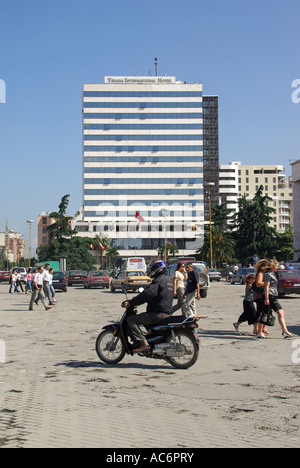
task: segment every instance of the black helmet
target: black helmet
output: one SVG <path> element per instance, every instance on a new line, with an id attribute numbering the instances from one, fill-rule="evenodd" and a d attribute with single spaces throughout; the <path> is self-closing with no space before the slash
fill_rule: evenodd
<path id="1" fill-rule="evenodd" d="M 152 278 L 154 278 L 160 275 L 161 274 L 166 273 L 167 269 L 167 266 L 165 262 L 161 260 L 155 260 L 150 263 L 148 271 L 149 271 L 149 276 Z"/>

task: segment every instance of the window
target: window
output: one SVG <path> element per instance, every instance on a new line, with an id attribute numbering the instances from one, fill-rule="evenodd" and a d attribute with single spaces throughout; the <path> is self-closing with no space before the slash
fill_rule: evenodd
<path id="1" fill-rule="evenodd" d="M 47 223 L 47 219 L 48 218 L 44 217 L 42 219 L 42 224 L 46 225 Z"/>

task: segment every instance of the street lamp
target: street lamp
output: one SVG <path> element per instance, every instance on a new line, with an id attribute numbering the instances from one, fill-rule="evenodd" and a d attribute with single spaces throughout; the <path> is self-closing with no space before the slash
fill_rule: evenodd
<path id="1" fill-rule="evenodd" d="M 213 182 L 209 182 L 204 185 L 204 187 L 207 188 L 207 191 L 209 203 L 209 211 L 210 229 L 210 252 L 211 268 L 213 268 L 213 250 L 212 243 L 213 245 L 212 238 L 212 216 L 211 197 L 211 187 L 215 187 L 215 183 Z"/>
<path id="2" fill-rule="evenodd" d="M 29 225 L 29 268 L 31 265 L 31 231 L 32 225 L 34 222 L 34 220 L 27 220 L 27 222 Z"/>
<path id="3" fill-rule="evenodd" d="M 162 208 L 161 211 L 164 215 L 164 222 L 165 240 L 165 247 L 164 252 L 165 262 L 167 263 L 168 258 L 167 247 L 167 224 L 166 217 L 168 212 L 170 211 L 169 208 L 165 207 L 166 208 Z"/>

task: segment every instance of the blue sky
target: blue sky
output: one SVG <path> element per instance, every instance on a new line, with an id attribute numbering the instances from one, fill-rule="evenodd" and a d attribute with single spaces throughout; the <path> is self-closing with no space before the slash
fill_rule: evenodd
<path id="1" fill-rule="evenodd" d="M 7 219 L 10 229 L 15 229 L 28 237 L 26 219 L 36 219 L 41 211 L 56 210 L 61 197 L 67 193 L 71 195 L 70 214 L 74 214 L 81 206 L 82 154 L 81 99 L 83 82 L 103 82 L 104 75 L 147 75 L 150 69 L 154 74 L 154 56 L 159 58 L 159 74 L 175 75 L 179 80 L 204 83 L 204 94 L 219 94 L 220 116 L 220 163 L 226 163 L 231 160 L 241 160 L 243 164 L 283 164 L 290 175 L 289 159 L 300 159 L 299 141 L 300 105 L 292 102 L 292 82 L 300 77 L 300 30 L 299 26 L 300 8 L 299 0 L 167 0 L 105 0 L 0 0 L 0 79 L 6 83 L 6 104 L 0 103 L 0 140 L 1 172 L 0 231 Z"/>

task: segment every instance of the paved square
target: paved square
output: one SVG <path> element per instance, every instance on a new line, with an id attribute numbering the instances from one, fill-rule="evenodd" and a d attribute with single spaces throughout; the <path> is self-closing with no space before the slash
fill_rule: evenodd
<path id="1" fill-rule="evenodd" d="M 68 293 L 57 293 L 57 306 L 47 313 L 40 304 L 33 312 L 28 311 L 29 295 L 8 294 L 8 285 L 0 285 L 0 339 L 5 349 L 5 363 L 0 363 L 0 448 L 58 447 L 152 448 L 251 447 L 299 447 L 299 416 L 300 336 L 288 341 L 283 339 L 278 324 L 271 331 L 271 337 L 266 340 L 259 340 L 252 335 L 252 328 L 245 324 L 240 329 L 245 332 L 244 336 L 237 335 L 232 326 L 242 311 L 244 287 L 223 282 L 212 284 L 207 298 L 197 303 L 198 313 L 210 315 L 207 319 L 200 322 L 202 343 L 198 363 L 189 370 L 176 370 L 166 362 L 138 357 L 126 357 L 120 365 L 109 367 L 99 362 L 95 350 L 95 340 L 102 327 L 122 314 L 120 303 L 125 297 L 120 293 L 98 290 L 85 290 L 80 287 L 69 288 Z M 292 332 L 300 335 L 300 297 L 292 296 L 281 301 L 286 313 L 287 324 Z"/>

